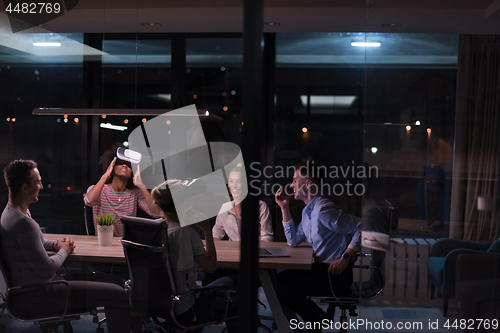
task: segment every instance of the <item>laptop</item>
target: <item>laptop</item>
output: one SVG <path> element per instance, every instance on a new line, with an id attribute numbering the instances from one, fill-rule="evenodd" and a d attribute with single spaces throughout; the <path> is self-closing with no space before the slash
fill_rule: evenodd
<path id="1" fill-rule="evenodd" d="M 260 248 L 259 249 L 259 257 L 287 257 L 291 256 L 289 253 L 279 247 L 262 247 Z"/>

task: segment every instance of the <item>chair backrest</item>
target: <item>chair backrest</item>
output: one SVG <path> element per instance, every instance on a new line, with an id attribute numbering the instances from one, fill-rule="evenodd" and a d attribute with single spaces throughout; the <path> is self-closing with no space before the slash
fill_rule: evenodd
<path id="1" fill-rule="evenodd" d="M 123 224 L 123 235 L 122 242 L 131 280 L 131 288 L 129 294 L 131 303 L 133 308 L 144 316 L 151 316 L 165 318 L 170 318 L 170 313 L 173 313 L 173 304 L 172 300 L 176 293 L 175 286 L 168 256 L 167 224 L 160 220 L 156 220 L 134 217 L 122 217 L 121 221 Z"/>
<path id="2" fill-rule="evenodd" d="M 370 279 L 367 281 L 358 283 L 356 286 L 358 292 L 362 293 L 363 298 L 372 298 L 378 295 L 383 289 L 385 285 L 385 280 L 383 267 L 385 255 L 385 252 L 376 250 L 371 250 L 371 261 L 370 266 L 372 266 L 371 270 Z M 397 210 L 394 206 L 390 205 L 391 206 L 380 206 L 380 208 L 384 214 L 386 225 L 387 234 L 389 234 L 397 228 L 397 221 L 398 217 Z"/>
<path id="3" fill-rule="evenodd" d="M 385 219 L 387 223 L 387 230 L 389 235 L 397 231 L 398 227 L 399 211 L 396 207 L 395 207 L 391 205 L 387 206 L 379 206 L 382 211 L 385 217 Z"/>
<path id="4" fill-rule="evenodd" d="M 93 220 L 93 212 L 92 207 L 84 205 L 84 214 L 85 226 L 87 235 L 96 235 L 95 228 Z"/>
<path id="5" fill-rule="evenodd" d="M 93 210 L 91 206 L 87 206 L 84 202 L 84 208 L 83 206 L 84 212 L 84 217 L 85 227 L 87 235 L 96 235 L 95 228 L 93 221 Z M 85 194 L 84 192 L 83 197 L 85 197 L 86 193 Z"/>

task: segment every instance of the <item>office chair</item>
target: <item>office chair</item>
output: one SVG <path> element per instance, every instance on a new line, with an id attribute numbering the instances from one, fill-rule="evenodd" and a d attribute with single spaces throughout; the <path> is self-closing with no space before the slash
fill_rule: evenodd
<path id="1" fill-rule="evenodd" d="M 169 332 L 178 331 L 196 330 L 208 325 L 221 323 L 226 320 L 237 318 L 227 316 L 228 306 L 226 312 L 218 318 L 208 322 L 195 322 L 190 326 L 185 326 L 176 319 L 175 311 L 176 303 L 186 295 L 212 289 L 220 289 L 226 292 L 232 292 L 221 286 L 197 288 L 182 294 L 177 293 L 172 270 L 170 266 L 167 231 L 167 223 L 163 221 L 134 217 L 121 217 L 124 233 L 121 242 L 123 246 L 130 276 L 129 287 L 129 295 L 132 307 L 137 312 L 145 318 L 151 317 L 159 326 Z"/>
<path id="2" fill-rule="evenodd" d="M 87 235 L 96 235 L 95 227 L 93 221 L 93 212 L 92 207 L 88 206 L 84 204 L 84 216 L 85 228 Z M 86 193 L 85 194 L 84 192 L 83 197 L 85 197 Z"/>
<path id="3" fill-rule="evenodd" d="M 385 286 L 385 278 L 383 269 L 383 265 L 386 252 L 378 250 L 372 250 L 370 254 L 357 253 L 357 257 L 366 257 L 372 262 L 368 265 L 355 265 L 354 269 L 361 269 L 370 270 L 370 278 L 365 281 L 353 282 L 349 291 L 342 294 L 336 295 L 332 292 L 333 296 L 323 297 L 319 297 L 320 302 L 329 304 L 326 315 L 329 320 L 333 320 L 336 306 L 341 310 L 340 321 L 340 333 L 347 332 L 344 323 L 347 323 L 347 311 L 349 311 L 349 315 L 353 317 L 359 316 L 356 311 L 358 303 L 364 300 L 369 300 L 374 298 L 381 294 Z M 397 209 L 391 205 L 386 207 L 380 207 L 385 217 L 387 234 L 390 235 L 392 228 L 397 225 Z"/>
<path id="4" fill-rule="evenodd" d="M 0 244 L 0 269 L 6 284 L 6 290 L 5 301 L 8 312 L 16 319 L 20 321 L 31 321 L 36 325 L 40 325 L 40 328 L 43 333 L 58 333 L 58 326 L 63 326 L 63 333 L 74 333 L 69 321 L 80 319 L 81 315 L 91 314 L 95 311 L 90 312 L 76 313 L 68 313 L 69 299 L 69 291 L 68 282 L 63 280 L 37 284 L 32 284 L 14 287 L 11 287 L 12 280 L 10 270 L 6 262 Z M 66 301 L 59 308 L 52 306 L 44 306 L 38 303 L 34 304 L 32 300 L 15 301 L 15 299 L 23 298 L 30 295 L 35 289 L 56 284 L 64 284 L 67 288 Z M 36 307 L 36 311 L 32 310 Z"/>

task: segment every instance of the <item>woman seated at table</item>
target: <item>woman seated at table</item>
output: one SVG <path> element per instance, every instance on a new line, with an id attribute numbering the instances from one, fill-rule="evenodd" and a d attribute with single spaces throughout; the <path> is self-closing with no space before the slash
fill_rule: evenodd
<path id="1" fill-rule="evenodd" d="M 210 222 L 206 219 L 196 224 L 204 233 L 206 245 L 206 250 L 198 233 L 192 227 L 180 227 L 179 218 L 173 202 L 171 190 L 178 194 L 188 196 L 185 187 L 180 180 L 169 180 L 152 189 L 152 196 L 156 204 L 160 207 L 162 217 L 167 223 L 167 227 L 169 250 L 169 258 L 174 275 L 175 283 L 180 294 L 197 287 L 196 280 L 197 276 L 196 265 L 208 272 L 214 272 L 217 267 L 217 256 Z M 215 313 L 225 311 L 226 302 L 214 302 L 216 295 L 214 291 L 204 291 L 198 297 L 192 294 L 183 296 L 176 304 L 175 313 L 180 322 L 188 326 L 197 319 L 204 321 L 213 319 Z M 187 211 L 185 219 L 191 218 L 198 220 L 204 216 L 191 208 Z M 224 284 L 231 287 L 232 279 L 222 278 L 215 281 L 210 285 Z M 237 332 L 237 321 L 231 321 L 226 323 L 229 332 Z"/>
<path id="2" fill-rule="evenodd" d="M 160 209 L 155 205 L 149 192 L 142 181 L 140 174 L 139 165 L 134 177 L 130 162 L 117 159 L 116 154 L 117 149 L 121 145 L 114 145 L 112 148 L 104 152 L 100 159 L 99 163 L 106 171 L 95 185 L 90 186 L 84 199 L 85 205 L 93 207 L 93 221 L 95 230 L 97 230 L 97 216 L 101 213 L 113 213 L 116 217 L 114 224 L 114 236 L 122 236 L 123 231 L 121 222 L 118 220 L 122 216 L 137 216 L 137 204 L 145 212 L 153 217 L 159 217 Z"/>
<path id="3" fill-rule="evenodd" d="M 17 160 L 10 163 L 4 170 L 4 176 L 9 192 L 9 198 L 0 220 L 0 242 L 5 260 L 11 274 L 11 287 L 65 280 L 56 273 L 70 253 L 75 250 L 75 243 L 68 237 L 54 241 L 46 240 L 41 232 L 39 225 L 31 216 L 29 209 L 30 204 L 38 201 L 38 193 L 43 187 L 40 174 L 34 161 L 28 160 Z M 118 333 L 129 332 L 129 305 L 127 293 L 123 288 L 115 284 L 87 281 L 68 281 L 68 287 L 62 283 L 50 284 L 37 288 L 31 288 L 22 294 L 16 293 L 12 301 L 11 310 L 30 313 L 40 313 L 40 307 L 50 310 L 60 308 L 66 301 L 67 287 L 69 290 L 69 301 L 68 314 L 90 311 L 100 306 L 105 306 L 108 329 L 110 333 Z M 54 255 L 48 256 L 46 251 L 56 251 Z"/>
<path id="4" fill-rule="evenodd" d="M 246 186 L 245 179 L 243 179 L 241 166 L 237 166 L 229 172 L 228 187 L 233 199 L 232 201 L 223 204 L 217 217 L 216 222 L 213 228 L 213 238 L 222 239 L 226 233 L 230 241 L 240 241 L 242 205 L 242 195 Z M 274 240 L 272 227 L 271 216 L 269 209 L 266 203 L 260 200 L 259 201 L 260 241 L 270 242 Z"/>

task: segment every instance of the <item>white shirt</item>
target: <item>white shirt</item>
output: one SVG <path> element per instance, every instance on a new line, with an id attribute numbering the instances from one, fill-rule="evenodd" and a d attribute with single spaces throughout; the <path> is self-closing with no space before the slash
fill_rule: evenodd
<path id="1" fill-rule="evenodd" d="M 241 229 L 241 217 L 236 215 L 234 208 L 234 202 L 232 201 L 223 204 L 217 217 L 216 222 L 213 228 L 213 237 L 215 238 L 222 239 L 226 233 L 231 241 L 240 241 Z M 271 216 L 269 209 L 266 203 L 260 200 L 259 201 L 259 212 L 260 234 L 260 241 L 270 242 L 274 240 L 272 227 Z"/>

